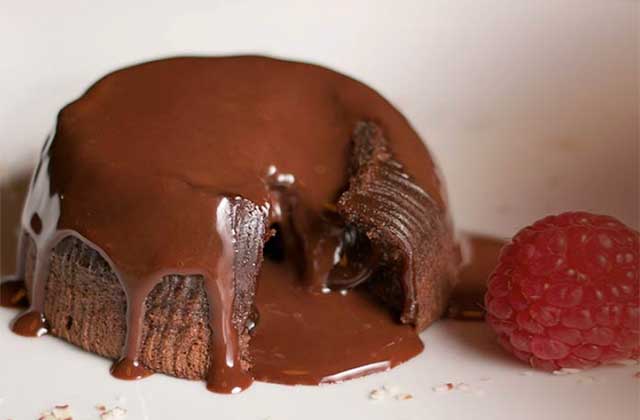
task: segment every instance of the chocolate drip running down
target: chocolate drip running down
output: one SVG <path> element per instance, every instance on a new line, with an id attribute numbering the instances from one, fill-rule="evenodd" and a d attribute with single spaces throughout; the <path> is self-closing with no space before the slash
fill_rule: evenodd
<path id="1" fill-rule="evenodd" d="M 209 389 L 229 394 L 248 387 L 253 378 L 286 383 L 334 382 L 391 367 L 419 353 L 422 347 L 416 334 L 442 315 L 460 262 L 441 186 L 427 149 L 403 116 L 376 92 L 355 80 L 317 66 L 257 57 L 167 59 L 131 67 L 106 76 L 59 113 L 55 133 L 48 137 L 25 204 L 22 222 L 21 268 L 29 294 L 30 308 L 12 323 L 15 333 L 39 336 L 49 331 L 79 345 L 118 360 L 111 371 L 119 378 L 141 378 L 154 371 L 207 380 Z M 105 348 L 97 350 L 76 334 L 74 324 L 86 323 L 85 314 L 68 315 L 70 303 L 50 292 L 55 285 L 67 289 L 76 303 L 85 302 L 73 283 L 91 278 L 90 286 L 105 294 L 114 319 L 123 320 L 124 331 L 114 331 Z M 159 361 L 164 344 L 154 340 L 173 334 L 168 326 L 160 327 L 170 310 L 176 316 L 166 321 L 188 336 L 206 337 L 210 345 L 194 347 L 192 366 L 178 355 L 171 366 Z M 330 348 L 344 346 L 342 361 L 322 360 L 321 351 L 310 352 L 318 366 L 287 368 L 302 348 L 290 345 L 299 336 L 311 341 L 314 324 Z M 281 242 L 282 262 L 262 262 L 264 245 L 270 238 Z M 331 331 L 342 315 L 354 338 Z M 199 310 L 190 311 L 174 306 L 183 300 Z M 372 302 L 372 295 L 385 302 L 390 311 Z M 93 311 L 94 322 L 106 321 L 100 311 Z M 281 323 L 299 321 L 298 327 L 289 329 Z M 406 326 L 393 321 L 395 311 Z M 328 309 L 336 318 L 319 316 Z M 163 303 L 162 294 L 176 298 Z"/>

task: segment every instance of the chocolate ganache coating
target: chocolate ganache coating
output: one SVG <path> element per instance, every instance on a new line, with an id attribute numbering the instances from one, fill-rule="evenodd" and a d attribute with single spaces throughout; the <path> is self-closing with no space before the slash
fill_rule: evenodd
<path id="1" fill-rule="evenodd" d="M 265 294 L 256 302 L 256 289 L 296 287 L 294 292 L 312 298 L 301 316 L 318 321 L 318 314 L 331 306 L 337 314 L 343 304 L 368 306 L 362 317 L 381 316 L 364 295 L 378 297 L 399 314 L 399 321 L 421 331 L 442 314 L 461 260 L 452 233 L 443 187 L 426 147 L 401 113 L 374 90 L 348 77 L 319 66 L 254 56 L 210 58 L 192 57 L 166 59 L 133 66 L 107 75 L 59 113 L 55 130 L 46 141 L 23 212 L 20 274 L 25 278 L 31 307 L 12 323 L 15 333 L 38 336 L 48 331 L 86 349 L 118 360 L 111 372 L 121 378 L 140 378 L 155 370 L 187 378 L 205 378 L 211 391 L 234 393 L 249 386 L 255 374 L 259 379 L 287 382 L 285 367 L 272 376 L 266 365 L 252 366 L 252 360 L 265 360 L 274 347 L 260 331 L 262 315 L 275 307 L 269 299 L 284 303 L 288 292 Z M 384 316 L 378 327 L 405 348 L 407 355 L 385 365 L 369 352 L 370 365 L 387 368 L 420 352 L 418 336 Z M 350 376 L 332 376 L 330 366 L 320 373 L 304 368 L 305 383 L 329 382 Z M 113 338 L 92 331 L 92 319 L 100 325 L 113 323 Z M 278 335 L 274 311 L 264 319 L 265 329 Z M 274 277 L 291 278 L 294 286 L 275 284 Z M 252 353 L 248 345 L 254 329 L 259 333 Z M 274 254 L 263 264 L 263 249 L 277 249 Z M 342 298 L 348 289 L 363 297 Z M 174 341 L 182 350 L 169 349 Z"/>

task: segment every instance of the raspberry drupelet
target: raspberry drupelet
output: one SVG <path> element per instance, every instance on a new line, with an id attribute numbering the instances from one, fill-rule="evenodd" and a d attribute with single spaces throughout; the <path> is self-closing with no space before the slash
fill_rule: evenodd
<path id="1" fill-rule="evenodd" d="M 498 265 L 490 277 L 485 298 L 487 321 L 495 331 L 502 346 L 517 357 L 534 367 L 550 371 L 566 368 L 582 369 L 617 360 L 638 359 L 640 355 L 640 293 L 639 260 L 640 234 L 613 218 L 581 212 L 570 212 L 555 216 L 549 216 L 522 230 L 502 250 Z"/>

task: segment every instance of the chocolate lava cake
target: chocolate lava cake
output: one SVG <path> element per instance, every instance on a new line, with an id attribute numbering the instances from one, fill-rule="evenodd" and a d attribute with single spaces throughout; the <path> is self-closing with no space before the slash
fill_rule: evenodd
<path id="1" fill-rule="evenodd" d="M 444 190 L 433 162 L 421 139 L 398 110 L 371 88 L 348 77 L 319 66 L 262 57 L 246 56 L 213 58 L 172 58 L 133 66 L 107 75 L 59 113 L 55 130 L 47 140 L 31 183 L 22 218 L 21 267 L 31 307 L 13 322 L 14 331 L 23 335 L 53 334 L 84 349 L 116 361 L 111 373 L 120 378 L 139 378 L 156 371 L 184 378 L 206 380 L 210 390 L 227 393 L 244 389 L 255 379 L 286 383 L 335 382 L 369 372 L 387 369 L 419 353 L 423 347 L 416 334 L 442 315 L 461 260 L 453 236 Z M 305 353 L 307 367 L 296 367 L 291 360 Z M 357 374 L 339 374 L 367 365 Z M 332 350 L 344 353 L 321 359 Z"/>

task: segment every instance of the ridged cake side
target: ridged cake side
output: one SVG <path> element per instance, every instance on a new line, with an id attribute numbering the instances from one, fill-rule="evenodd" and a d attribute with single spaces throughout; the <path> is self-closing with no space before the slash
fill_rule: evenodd
<path id="1" fill-rule="evenodd" d="M 340 197 L 337 208 L 344 219 L 365 233 L 378 251 L 382 266 L 369 282 L 372 292 L 399 311 L 402 322 L 413 324 L 420 331 L 442 316 L 455 279 L 459 262 L 457 248 L 453 239 L 452 229 L 448 222 L 446 210 L 442 208 L 404 172 L 402 164 L 395 160 L 382 131 L 375 123 L 363 122 L 354 131 L 350 168 L 350 179 L 348 188 Z"/>
<path id="2" fill-rule="evenodd" d="M 126 335 L 126 296 L 115 274 L 100 254 L 74 237 L 67 237 L 58 244 L 51 256 L 50 271 L 45 291 L 45 315 L 49 324 L 51 333 L 87 351 L 115 360 L 120 358 Z M 139 359 L 144 366 L 154 371 L 188 379 L 206 379 L 209 363 L 210 330 L 209 325 L 209 309 L 201 276 L 181 276 L 171 275 L 163 278 L 154 288 L 145 301 L 145 315 Z M 238 315 L 233 323 L 238 327 L 242 326 L 240 340 L 243 368 L 247 370 L 250 366 L 248 349 L 249 335 Z M 255 286 L 240 287 L 237 314 L 249 312 Z M 26 266 L 27 284 L 30 284 L 35 261 L 34 244 L 28 243 Z"/>

